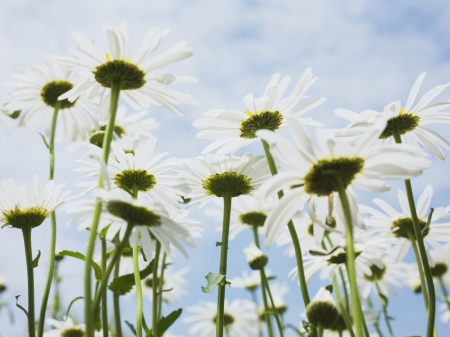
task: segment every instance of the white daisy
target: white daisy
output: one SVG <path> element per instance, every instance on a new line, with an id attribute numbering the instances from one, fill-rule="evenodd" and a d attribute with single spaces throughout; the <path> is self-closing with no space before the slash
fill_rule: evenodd
<path id="1" fill-rule="evenodd" d="M 261 192 L 266 198 L 285 188 L 290 188 L 268 217 L 265 226 L 266 244 L 269 245 L 275 241 L 280 231 L 309 198 L 310 195 L 327 196 L 338 190 L 337 178 L 345 189 L 352 185 L 369 191 L 387 191 L 390 187 L 381 179 L 408 179 L 421 173 L 424 167 L 431 166 L 431 162 L 423 157 L 419 149 L 405 145 L 374 145 L 383 128 L 373 128 L 356 142 L 343 138 L 336 138 L 328 132 L 316 132 L 320 150 L 315 148 L 300 122 L 290 117 L 288 121 L 288 127 L 294 140 L 294 144 L 270 131 L 264 130 L 258 131 L 258 135 L 270 144 L 270 151 L 278 162 L 286 171 L 278 174 L 267 181 Z M 357 219 L 356 205 L 351 202 L 350 206 L 353 215 L 352 219 Z M 347 192 L 351 201 L 352 195 Z"/>
<path id="2" fill-rule="evenodd" d="M 450 244 L 443 245 L 443 249 L 438 251 L 434 250 L 430 251 L 431 259 L 435 265 L 430 269 L 433 276 L 437 281 L 439 287 L 450 287 Z"/>
<path id="3" fill-rule="evenodd" d="M 261 283 L 261 275 L 259 271 L 257 271 L 253 270 L 249 275 L 246 270 L 242 272 L 242 277 L 235 277 L 228 280 L 231 284 L 231 287 L 242 288 L 244 288 L 250 291 L 252 291 L 256 289 Z M 273 273 L 269 270 L 265 270 L 266 276 L 270 279 L 271 274 Z"/>
<path id="4" fill-rule="evenodd" d="M 275 282 L 272 284 L 270 284 L 270 289 L 275 307 L 278 313 L 282 315 L 283 314 L 287 311 L 287 306 L 284 300 L 284 296 L 289 292 L 289 288 L 286 284 L 286 283 Z M 269 298 L 268 294 L 266 298 Z"/>
<path id="5" fill-rule="evenodd" d="M 310 111 L 325 102 L 325 98 L 315 99 L 303 105 L 296 107 L 295 106 L 301 99 L 306 98 L 305 93 L 317 78 L 313 78 L 311 68 L 307 68 L 300 79 L 290 96 L 282 98 L 291 80 L 290 76 L 286 76 L 279 82 L 280 78 L 280 74 L 273 75 L 266 88 L 263 97 L 254 99 L 252 94 L 245 96 L 243 100 L 247 110 L 245 112 L 238 110 L 216 109 L 207 111 L 203 116 L 206 117 L 194 121 L 193 126 L 200 130 L 196 137 L 215 141 L 204 150 L 202 154 L 210 152 L 218 148 L 217 154 L 223 154 L 234 152 L 258 139 L 255 133 L 257 130 L 266 129 L 274 131 L 280 128 L 286 128 L 286 123 L 285 119 L 290 116 L 295 117 L 304 124 L 316 126 L 323 126 L 322 123 L 315 121 L 311 118 L 299 118 L 305 113 Z"/>
<path id="6" fill-rule="evenodd" d="M 229 336 L 238 337 L 254 337 L 258 336 L 258 324 L 255 303 L 245 300 L 237 299 L 230 303 L 225 299 L 224 320 L 224 326 L 227 331 Z M 213 302 L 200 301 L 199 305 L 188 307 L 187 311 L 194 314 L 183 319 L 184 322 L 194 324 L 189 330 L 189 334 L 193 336 L 208 337 L 215 336 L 216 330 L 217 305 Z"/>
<path id="7" fill-rule="evenodd" d="M 228 191 L 233 198 L 242 195 L 254 196 L 256 191 L 267 178 L 271 174 L 266 160 L 264 156 L 260 156 L 252 157 L 251 153 L 246 153 L 241 157 L 237 155 L 228 156 L 207 154 L 193 159 L 185 159 L 184 162 L 194 173 L 183 171 L 179 171 L 178 177 L 185 182 L 180 188 L 186 193 L 186 197 L 191 198 L 191 204 L 199 204 L 199 208 L 204 206 L 207 202 L 215 197 L 222 197 L 224 192 Z"/>
<path id="8" fill-rule="evenodd" d="M 46 182 L 44 189 L 39 180 L 39 176 L 35 175 L 31 186 L 29 196 L 27 194 L 27 188 L 21 185 L 17 188 L 12 179 L 6 180 L 1 182 L 2 191 L 0 191 L 0 213 L 1 211 L 0 223 L 6 224 L 2 227 L 9 226 L 21 229 L 28 227 L 34 228 L 42 224 L 43 222 L 50 214 L 53 211 L 67 200 L 66 196 L 72 191 L 67 191 L 60 195 L 61 191 L 65 184 L 55 185 L 53 180 Z"/>
<path id="9" fill-rule="evenodd" d="M 192 239 L 186 229 L 169 218 L 169 214 L 164 205 L 158 202 L 140 197 L 137 199 L 132 198 L 130 194 L 120 189 L 110 191 L 102 190 L 97 191 L 98 196 L 106 203 L 106 207 L 111 214 L 120 219 L 125 221 L 121 224 L 118 222 L 111 225 L 108 230 L 108 235 L 114 236 L 118 233 L 121 240 L 124 238 L 128 224 L 133 226 L 129 240 L 130 247 L 133 247 L 136 243 L 143 248 L 145 254 L 149 262 L 152 258 L 155 245 L 155 239 L 159 241 L 166 251 L 170 253 L 170 244 L 172 244 L 186 256 L 188 256 L 181 242 L 189 245 L 194 246 Z"/>
<path id="10" fill-rule="evenodd" d="M 104 53 L 88 38 L 77 32 L 73 34 L 81 49 L 72 49 L 73 57 L 53 57 L 57 60 L 82 70 L 86 80 L 59 98 L 67 99 L 71 102 L 75 101 L 83 92 L 90 98 L 101 96 L 100 111 L 100 123 L 104 124 L 107 120 L 110 102 L 111 86 L 116 83 L 120 85 L 121 93 L 123 97 L 134 109 L 139 110 L 143 108 L 148 108 L 151 104 L 162 105 L 179 116 L 184 115 L 177 106 L 181 103 L 193 105 L 197 103 L 191 96 L 163 87 L 157 84 L 167 85 L 171 83 L 195 83 L 196 79 L 164 73 L 157 73 L 157 69 L 180 60 L 190 57 L 193 53 L 191 48 L 187 47 L 185 42 L 181 42 L 175 45 L 167 51 L 158 55 L 154 54 L 162 39 L 168 34 L 169 30 L 163 30 L 158 26 L 151 29 L 147 34 L 139 48 L 132 54 L 131 36 L 125 23 L 117 27 L 104 26 L 109 46 L 109 53 Z"/>
<path id="11" fill-rule="evenodd" d="M 47 319 L 48 324 L 52 326 L 53 329 L 46 331 L 43 336 L 46 337 L 64 337 L 66 336 L 81 337 L 85 336 L 85 324 L 81 324 L 75 325 L 73 321 L 69 316 L 67 319 L 62 321 L 58 321 L 54 319 Z M 94 331 L 94 337 L 103 337 L 103 331 Z"/>
<path id="12" fill-rule="evenodd" d="M 109 185 L 116 188 L 120 188 L 133 195 L 138 192 L 145 194 L 149 197 L 165 202 L 177 208 L 182 201 L 179 190 L 173 187 L 181 183 L 175 175 L 168 175 L 164 173 L 175 168 L 181 167 L 182 163 L 178 158 L 171 158 L 163 160 L 167 153 L 154 154 L 157 141 L 155 137 L 151 137 L 143 146 L 136 148 L 134 153 L 125 153 L 124 149 L 114 142 L 111 145 L 111 160 L 109 160 L 106 168 L 109 179 Z M 99 172 L 100 161 L 94 159 L 89 161 L 80 161 L 88 166 L 74 171 L 84 172 L 86 176 L 97 176 Z M 97 186 L 97 180 L 77 185 L 87 187 L 86 192 L 94 190 Z M 100 148 L 92 148 L 96 157 L 100 158 L 101 152 Z"/>
<path id="13" fill-rule="evenodd" d="M 11 84 L 17 88 L 6 97 L 6 102 L 3 109 L 11 112 L 21 110 L 20 117 L 20 126 L 26 125 L 31 133 L 35 133 L 42 123 L 43 123 L 46 136 L 50 133 L 54 111 L 58 103 L 60 108 L 58 112 L 56 132 L 57 136 L 61 141 L 70 142 L 83 139 L 87 139 L 95 126 L 97 117 L 91 112 L 84 95 L 73 101 L 63 100 L 58 102 L 58 97 L 81 83 L 82 79 L 74 74 L 71 69 L 60 66 L 54 63 L 50 64 L 45 63 L 41 65 L 31 66 L 24 69 L 23 74 L 18 74 L 13 76 L 20 81 Z"/>
<path id="14" fill-rule="evenodd" d="M 261 200 L 256 198 L 242 196 L 234 199 L 233 201 L 230 218 L 230 230 L 229 239 L 231 240 L 235 238 L 239 233 L 245 229 L 252 229 L 256 227 L 259 234 L 263 234 L 263 226 L 268 214 L 273 207 L 273 204 Z M 216 203 L 222 210 L 212 209 L 207 209 L 206 214 L 213 217 L 215 221 L 222 222 L 223 212 L 223 202 L 215 198 Z M 217 231 L 222 231 L 222 226 L 216 228 Z"/>
<path id="15" fill-rule="evenodd" d="M 351 124 L 345 129 L 338 130 L 338 134 L 342 136 L 362 136 L 366 131 L 380 120 L 388 120 L 387 125 L 382 134 L 378 135 L 380 139 L 389 139 L 396 131 L 401 135 L 402 141 L 415 146 L 421 145 L 425 147 L 430 151 L 438 158 L 443 161 L 445 157 L 441 147 L 450 152 L 450 143 L 437 133 L 425 126 L 433 123 L 450 124 L 450 113 L 442 111 L 450 106 L 450 102 L 446 101 L 432 104 L 428 104 L 441 93 L 450 83 L 437 86 L 427 92 L 414 104 L 421 85 L 427 72 L 423 72 L 416 80 L 403 107 L 400 101 L 393 102 L 384 107 L 384 111 L 380 113 L 372 110 L 367 110 L 359 114 L 349 110 L 341 109 L 336 109 L 335 113 L 339 116 L 351 122 Z"/>
<path id="16" fill-rule="evenodd" d="M 400 205 L 401 211 L 397 211 L 392 205 L 380 199 L 373 199 L 373 202 L 383 211 L 381 212 L 371 207 L 364 205 L 359 206 L 362 212 L 367 213 L 370 217 L 365 220 L 367 225 L 386 235 L 397 238 L 399 248 L 397 254 L 397 258 L 400 262 L 406 256 L 411 246 L 409 239 L 410 233 L 415 237 L 411 215 L 407 197 L 405 193 L 399 189 L 398 192 L 398 200 Z M 442 254 L 446 254 L 444 249 L 439 242 L 445 242 L 450 243 L 450 223 L 438 223 L 440 219 L 449 217 L 444 207 L 435 208 L 429 228 L 425 229 L 428 218 L 428 213 L 433 193 L 433 186 L 427 185 L 418 200 L 416 208 L 420 227 L 424 230 L 423 235 L 424 241 Z M 431 258 L 429 264 L 434 265 Z"/>

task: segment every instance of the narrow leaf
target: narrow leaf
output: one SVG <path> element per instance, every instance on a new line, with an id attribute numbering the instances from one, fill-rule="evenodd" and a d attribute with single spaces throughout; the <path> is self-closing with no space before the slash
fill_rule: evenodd
<path id="1" fill-rule="evenodd" d="M 70 302 L 70 303 L 67 310 L 65 317 L 66 317 L 65 319 L 66 321 L 68 316 L 69 318 L 69 312 L 72 306 L 76 301 L 80 299 L 84 299 L 84 297 L 80 296 L 75 298 Z"/>
<path id="2" fill-rule="evenodd" d="M 137 335 L 135 327 L 129 322 L 125 320 L 125 322 L 130 329 L 136 337 L 136 335 Z"/>
<path id="3" fill-rule="evenodd" d="M 206 287 L 201 287 L 203 292 L 206 293 L 208 293 L 214 290 L 217 285 L 223 280 L 225 279 L 225 275 L 215 274 L 210 272 L 204 277 L 207 279 L 208 283 Z"/>
<path id="4" fill-rule="evenodd" d="M 73 257 L 84 261 L 86 260 L 86 257 L 82 254 L 78 252 L 75 252 L 64 250 L 59 253 L 61 255 Z M 94 270 L 95 274 L 95 277 L 97 281 L 101 281 L 102 275 L 101 269 L 99 265 L 93 261 L 91 259 L 91 265 Z"/>
<path id="5" fill-rule="evenodd" d="M 127 293 L 132 289 L 135 284 L 135 281 L 134 274 L 128 274 L 115 278 L 110 284 L 108 288 L 114 292 L 120 294 L 118 295 L 123 295 Z M 152 274 L 153 268 L 153 259 L 149 264 L 144 270 L 140 271 L 140 278 L 143 279 Z"/>
<path id="6" fill-rule="evenodd" d="M 102 239 L 104 239 L 110 226 L 109 224 L 108 226 L 107 226 L 104 228 L 103 229 L 99 234 L 99 238 Z"/>
<path id="7" fill-rule="evenodd" d="M 28 314 L 27 310 L 18 303 L 18 298 L 19 300 L 20 295 L 16 295 L 18 296 L 15 296 L 16 300 L 16 307 L 17 307 L 23 311 L 28 318 Z"/>
<path id="8" fill-rule="evenodd" d="M 32 268 L 36 268 L 38 265 L 39 260 L 41 255 L 41 251 L 39 250 L 38 249 L 38 254 L 35 259 L 33 259 L 31 266 L 32 264 Z"/>
<path id="9" fill-rule="evenodd" d="M 162 336 L 173 323 L 179 318 L 182 313 L 182 309 L 181 308 L 179 309 L 174 311 L 167 316 L 166 317 L 162 317 L 160 321 L 158 323 L 158 335 Z"/>
<path id="10" fill-rule="evenodd" d="M 13 119 L 17 119 L 20 116 L 21 110 L 18 110 L 11 112 L 4 110 L 3 109 L 3 114 L 8 116 L 9 117 Z"/>

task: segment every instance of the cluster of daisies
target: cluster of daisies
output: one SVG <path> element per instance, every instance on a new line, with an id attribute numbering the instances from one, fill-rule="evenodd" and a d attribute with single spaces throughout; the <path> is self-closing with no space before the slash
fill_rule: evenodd
<path id="1" fill-rule="evenodd" d="M 196 137 L 213 141 L 195 158 L 178 158 L 157 152 L 157 139 L 150 133 L 160 125 L 143 110 L 158 104 L 181 117 L 180 104 L 195 105 L 196 101 L 189 95 L 167 88 L 174 83 L 196 83 L 195 78 L 160 72 L 162 67 L 192 56 L 192 50 L 182 41 L 161 54 L 156 51 L 169 31 L 156 27 L 150 30 L 134 53 L 127 26 L 105 27 L 108 46 L 107 52 L 83 35 L 74 33 L 78 45 L 65 56 L 53 56 L 40 65 L 29 67 L 15 77 L 14 90 L 6 97 L 0 122 L 6 130 L 17 122 L 32 132 L 41 132 L 50 154 L 50 180 L 43 185 L 37 175 L 29 188 L 18 186 L 10 179 L 0 182 L 0 219 L 5 225 L 23 230 L 28 282 L 33 288 L 33 271 L 39 259 L 32 256 L 32 230 L 49 218 L 56 227 L 55 209 L 61 206 L 71 217 L 70 223 L 89 230 L 86 254 L 55 250 L 56 235 L 52 237 L 50 268 L 38 319 L 35 313 L 34 292 L 28 292 L 28 337 L 85 336 L 123 336 L 124 323 L 120 316 L 120 295 L 137 297 L 136 321 L 128 324 L 137 336 L 173 336 L 168 329 L 180 314 L 176 311 L 163 316 L 163 303 L 172 304 L 188 294 L 185 276 L 190 267 L 174 269 L 175 250 L 186 256 L 202 233 L 201 223 L 189 216 L 189 206 L 216 205 L 205 213 L 221 223 L 220 267 L 208 274 L 204 292 L 218 291 L 218 303 L 201 301 L 185 310 L 182 320 L 190 325 L 189 334 L 193 336 L 247 337 L 284 335 L 289 326 L 301 336 L 383 336 L 382 331 L 393 333 L 387 299 L 405 284 L 422 295 L 428 314 L 427 337 L 434 332 L 436 301 L 442 322 L 450 322 L 450 222 L 450 206 L 432 203 L 433 186 L 427 186 L 415 204 L 410 180 L 433 166 L 427 151 L 443 162 L 450 145 L 445 138 L 424 125 L 434 123 L 450 123 L 449 102 L 432 103 L 450 83 L 435 87 L 416 99 L 426 73 L 419 75 L 404 105 L 399 101 L 386 105 L 383 111 L 368 110 L 358 113 L 338 108 L 334 112 L 351 123 L 345 128 L 332 130 L 310 117 L 326 101 L 323 97 L 312 99 L 306 93 L 316 80 L 308 67 L 291 92 L 287 93 L 292 78 L 274 74 L 260 98 L 249 94 L 243 98 L 244 105 L 237 110 L 212 109 L 192 123 L 199 131 Z M 67 311 L 59 306 L 58 265 L 65 255 L 85 259 L 84 323 L 78 324 L 63 314 Z M 63 185 L 54 184 L 54 141 L 72 143 L 71 148 L 83 151 L 75 170 L 84 174 L 78 197 L 70 197 Z M 277 282 L 268 267 L 269 258 L 262 250 L 274 243 L 285 248 L 286 254 L 293 257 L 290 276 L 301 285 Z M 244 230 L 253 232 L 253 240 L 244 251 L 251 273 L 246 269 L 239 278 L 227 274 L 227 256 L 233 249 L 232 241 Z M 380 193 L 391 189 L 385 180 L 405 180 L 406 191 L 398 190 L 398 206 L 376 198 L 373 206 L 358 203 L 358 189 Z M 284 299 L 290 288 L 301 293 L 305 310 L 298 310 L 298 322 L 287 324 L 284 317 L 287 307 Z M 265 155 L 235 154 L 252 142 L 259 142 Z M 249 291 L 249 299 L 226 300 L 233 288 L 243 288 Z M 151 324 L 142 320 L 142 304 L 145 296 L 152 304 Z M 308 283 L 317 273 L 324 286 L 315 294 L 309 294 Z M 417 263 L 405 263 L 405 257 L 412 250 Z M 107 295 L 111 289 L 113 310 L 107 311 Z M 53 303 L 48 304 L 52 282 L 55 289 Z M 119 96 L 136 112 L 128 112 L 126 105 L 119 105 Z M 304 126 L 315 127 L 315 138 L 309 135 Z M 0 296 L 6 289 L 6 282 L 0 277 Z"/>

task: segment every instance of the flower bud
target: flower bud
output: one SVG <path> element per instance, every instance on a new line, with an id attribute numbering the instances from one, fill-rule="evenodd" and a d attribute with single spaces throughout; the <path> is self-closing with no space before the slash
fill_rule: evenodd
<path id="1" fill-rule="evenodd" d="M 4 277 L 0 276 L 0 294 L 4 292 L 7 288 L 6 279 Z"/>
<path id="2" fill-rule="evenodd" d="M 268 257 L 253 243 L 251 243 L 250 246 L 244 249 L 244 252 L 246 256 L 248 262 L 251 269 L 255 270 L 259 270 L 265 267 L 268 262 Z"/>
<path id="3" fill-rule="evenodd" d="M 339 313 L 337 309 L 333 298 L 328 290 L 323 287 L 321 287 L 316 295 L 313 299 L 308 305 L 306 309 L 306 314 L 309 322 L 317 326 L 320 324 L 326 329 L 332 328 L 335 324 L 339 317 Z"/>

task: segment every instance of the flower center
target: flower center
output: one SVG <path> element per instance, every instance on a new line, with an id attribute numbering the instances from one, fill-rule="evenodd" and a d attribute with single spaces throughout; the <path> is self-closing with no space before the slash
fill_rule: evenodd
<path id="1" fill-rule="evenodd" d="M 252 226 L 258 227 L 262 227 L 267 217 L 267 215 L 261 212 L 253 211 L 255 212 L 250 212 L 242 214 L 239 215 L 239 220 L 242 224 L 246 224 Z"/>
<path id="2" fill-rule="evenodd" d="M 312 223 L 308 225 L 307 232 L 310 236 L 314 236 L 314 224 Z"/>
<path id="3" fill-rule="evenodd" d="M 233 316 L 227 313 L 224 313 L 224 317 L 223 324 L 226 326 L 233 324 L 235 320 Z M 217 314 L 212 320 L 214 324 L 216 324 L 217 318 Z"/>
<path id="4" fill-rule="evenodd" d="M 231 194 L 231 197 L 235 197 L 247 194 L 254 189 L 253 188 L 250 183 L 251 179 L 244 175 L 234 172 L 223 172 L 225 173 L 211 175 L 209 178 L 203 181 L 202 185 L 208 195 L 214 195 L 218 197 L 223 197 L 224 193 L 228 193 Z"/>
<path id="5" fill-rule="evenodd" d="M 310 194 L 316 194 L 319 196 L 327 196 L 334 192 L 338 192 L 338 178 L 345 189 L 352 182 L 355 177 L 362 169 L 364 165 L 364 159 L 356 157 L 354 158 L 339 158 L 319 160 L 304 177 L 305 185 L 305 191 Z"/>
<path id="6" fill-rule="evenodd" d="M 128 169 L 123 171 L 119 174 L 114 177 L 114 181 L 117 186 L 122 189 L 129 192 L 142 191 L 144 192 L 152 189 L 156 184 L 156 180 L 154 176 L 150 174 L 146 171 L 141 169 L 137 170 Z"/>
<path id="7" fill-rule="evenodd" d="M 394 221 L 391 227 L 392 232 L 395 237 L 402 237 L 408 239 L 409 239 L 409 233 L 411 233 L 415 239 L 415 234 L 414 229 L 413 222 L 411 218 L 402 218 L 395 221 Z M 426 222 L 421 219 L 418 219 L 420 228 L 422 231 L 425 226 L 426 226 Z M 429 232 L 430 228 L 429 227 L 422 233 L 423 237 L 425 237 Z"/>
<path id="8" fill-rule="evenodd" d="M 365 275 L 364 276 L 365 279 L 371 282 L 376 282 L 382 279 L 386 271 L 386 267 L 384 264 L 382 268 L 380 268 L 376 265 L 371 265 L 370 268 L 371 272 L 372 270 L 372 274 L 371 276 Z"/>
<path id="9" fill-rule="evenodd" d="M 141 88 L 146 82 L 145 78 L 145 74 L 140 68 L 133 64 L 129 62 L 122 60 L 112 60 L 114 61 L 109 61 L 97 67 L 93 72 L 95 76 L 96 81 L 105 87 L 110 88 L 114 84 L 119 84 L 121 90 L 133 90 Z"/>
<path id="10" fill-rule="evenodd" d="M 144 207 L 137 206 L 121 201 L 114 200 L 107 203 L 107 209 L 111 214 L 124 220 L 133 225 L 149 226 L 149 227 L 161 225 L 161 220 L 160 216 L 156 214 L 152 211 Z"/>
<path id="11" fill-rule="evenodd" d="M 327 260 L 329 264 L 342 264 L 346 263 L 347 257 L 346 252 L 341 252 L 337 254 L 332 256 Z M 360 251 L 356 251 L 355 249 L 355 258 L 357 258 L 362 252 Z"/>
<path id="12" fill-rule="evenodd" d="M 386 127 L 382 133 L 379 138 L 382 139 L 386 139 L 390 137 L 395 133 L 402 135 L 412 131 L 419 125 L 420 117 L 409 113 L 404 113 L 402 108 L 399 115 L 389 119 Z"/>
<path id="13" fill-rule="evenodd" d="M 4 292 L 7 288 L 5 284 L 0 284 L 0 293 Z"/>
<path id="14" fill-rule="evenodd" d="M 146 278 L 144 282 L 144 285 L 149 288 L 152 288 L 153 286 L 153 278 Z M 158 281 L 158 285 L 159 287 L 160 280 L 159 278 Z M 164 285 L 164 282 L 163 283 Z"/>
<path id="15" fill-rule="evenodd" d="M 53 81 L 46 84 L 41 90 L 41 97 L 45 104 L 49 106 L 54 108 L 58 101 L 58 97 L 65 93 L 73 88 L 73 84 L 69 82 L 65 81 Z M 68 101 L 68 99 L 60 100 L 60 109 L 65 109 L 73 107 L 77 101 L 72 102 Z"/>
<path id="16" fill-rule="evenodd" d="M 435 264 L 435 266 L 431 268 L 432 277 L 433 276 L 439 278 L 443 276 L 448 270 L 448 268 L 447 264 L 440 262 L 439 262 Z"/>
<path id="17" fill-rule="evenodd" d="M 241 123 L 240 132 L 240 138 L 251 139 L 257 138 L 255 134 L 257 130 L 265 129 L 273 131 L 277 130 L 280 126 L 282 122 L 283 118 L 281 114 L 277 111 L 273 112 L 269 111 L 264 111 L 260 113 L 255 115 L 250 115 L 250 117 Z"/>
<path id="18" fill-rule="evenodd" d="M 84 337 L 85 335 L 84 331 L 77 328 L 71 328 L 66 330 L 65 329 L 62 333 L 61 331 L 61 337 Z"/>
<path id="19" fill-rule="evenodd" d="M 321 323 L 324 328 L 328 329 L 334 326 L 339 317 L 339 313 L 336 308 L 334 304 L 328 301 L 313 301 L 308 304 L 306 310 L 306 314 L 309 322 L 317 326 Z"/>
<path id="20" fill-rule="evenodd" d="M 90 143 L 99 147 L 102 148 L 103 144 L 106 127 L 107 126 L 102 126 L 101 125 L 100 130 L 94 130 L 91 135 L 89 139 Z M 126 134 L 125 129 L 118 125 L 114 125 L 114 134 L 121 139 L 122 135 Z"/>
<path id="21" fill-rule="evenodd" d="M 42 224 L 45 219 L 49 216 L 49 212 L 45 209 L 41 207 L 36 206 L 22 210 L 16 208 L 12 210 L 3 211 L 2 218 L 6 225 L 10 225 L 13 227 L 21 229 L 29 227 L 32 228 L 36 227 Z"/>

